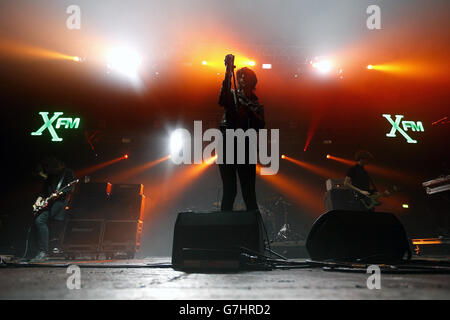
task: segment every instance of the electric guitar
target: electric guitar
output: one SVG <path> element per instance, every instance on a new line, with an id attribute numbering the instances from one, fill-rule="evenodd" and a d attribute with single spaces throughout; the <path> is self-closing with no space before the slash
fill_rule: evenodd
<path id="1" fill-rule="evenodd" d="M 399 192 L 398 187 L 394 186 L 393 187 L 380 193 L 381 192 L 374 192 L 371 194 L 367 196 L 360 193 L 358 193 L 358 197 L 367 210 L 372 210 L 375 206 L 379 206 L 382 204 L 379 200 L 380 198 L 389 196 L 393 194 L 394 193 Z"/>
<path id="2" fill-rule="evenodd" d="M 65 191 L 71 187 L 79 182 L 79 179 L 76 179 L 60 189 L 53 193 L 48 197 L 44 199 L 41 203 L 41 205 L 38 205 L 34 204 L 33 207 L 33 214 L 35 218 L 48 207 L 50 203 L 54 201 L 63 195 Z"/>

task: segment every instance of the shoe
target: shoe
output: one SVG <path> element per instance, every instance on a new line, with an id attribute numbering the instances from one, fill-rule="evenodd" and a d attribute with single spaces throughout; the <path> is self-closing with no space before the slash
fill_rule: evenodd
<path id="1" fill-rule="evenodd" d="M 30 260 L 30 262 L 36 262 L 45 261 L 47 257 L 47 256 L 46 252 L 42 251 L 39 251 L 35 257 Z"/>
<path id="2" fill-rule="evenodd" d="M 62 254 L 63 252 L 60 248 L 56 247 L 54 247 L 51 251 L 51 253 L 55 255 Z"/>

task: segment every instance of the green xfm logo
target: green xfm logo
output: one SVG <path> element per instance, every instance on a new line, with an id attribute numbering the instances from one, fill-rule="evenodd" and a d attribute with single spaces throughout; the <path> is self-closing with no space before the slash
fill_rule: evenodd
<path id="1" fill-rule="evenodd" d="M 49 112 L 39 112 L 44 122 L 44 124 L 36 131 L 31 133 L 32 136 L 40 136 L 44 130 L 48 129 L 51 135 L 53 141 L 62 141 L 63 139 L 58 136 L 55 129 L 58 129 L 62 127 L 66 129 L 78 129 L 80 122 L 80 118 L 69 118 L 67 117 L 63 118 L 59 118 L 64 112 L 55 112 L 51 118 L 48 117 Z M 55 127 L 53 127 L 53 123 L 56 121 Z"/>
<path id="2" fill-rule="evenodd" d="M 385 135 L 388 137 L 396 137 L 396 133 L 397 131 L 406 139 L 408 143 L 417 143 L 417 140 L 412 139 L 406 132 L 409 129 L 414 132 L 416 131 L 423 132 L 424 128 L 422 122 L 418 121 L 416 122 L 403 120 L 402 122 L 403 115 L 395 115 L 395 121 L 392 119 L 390 114 L 383 114 L 382 116 L 386 118 L 388 122 L 392 125 L 391 131 Z M 400 126 L 401 123 L 401 128 Z"/>

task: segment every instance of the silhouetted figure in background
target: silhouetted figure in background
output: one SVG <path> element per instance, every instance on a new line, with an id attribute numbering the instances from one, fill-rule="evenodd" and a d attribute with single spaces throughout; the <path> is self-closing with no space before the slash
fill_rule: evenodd
<path id="1" fill-rule="evenodd" d="M 371 178 L 367 172 L 364 167 L 374 160 L 373 156 L 370 152 L 363 150 L 359 150 L 355 155 L 355 159 L 357 162 L 355 165 L 349 168 L 344 181 L 344 186 L 345 186 L 355 191 L 359 194 L 363 196 L 369 196 L 377 192 L 377 189 Z M 361 210 L 365 210 L 365 209 L 361 202 Z"/>

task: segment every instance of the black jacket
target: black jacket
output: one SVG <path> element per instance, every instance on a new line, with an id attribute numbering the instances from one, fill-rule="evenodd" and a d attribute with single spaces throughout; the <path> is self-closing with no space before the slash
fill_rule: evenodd
<path id="1" fill-rule="evenodd" d="M 59 174 L 51 175 L 49 174 L 43 185 L 42 189 L 39 195 L 43 198 L 46 198 L 56 191 L 57 187 L 61 179 L 61 183 L 59 189 L 63 188 L 65 186 L 74 180 L 74 174 L 72 170 L 66 168 Z M 63 195 L 57 200 L 65 200 L 68 194 L 73 190 L 74 186 L 72 186 L 64 191 L 65 195 Z"/>
<path id="2" fill-rule="evenodd" d="M 254 94 L 250 97 L 245 96 L 242 92 L 238 91 L 237 95 L 231 87 L 231 76 L 227 74 L 224 81 L 223 81 L 218 104 L 224 108 L 224 112 L 220 127 L 223 129 L 236 129 L 240 128 L 244 130 L 252 128 L 256 130 L 261 129 L 265 127 L 264 112 L 264 107 L 260 104 L 256 95 Z"/>

